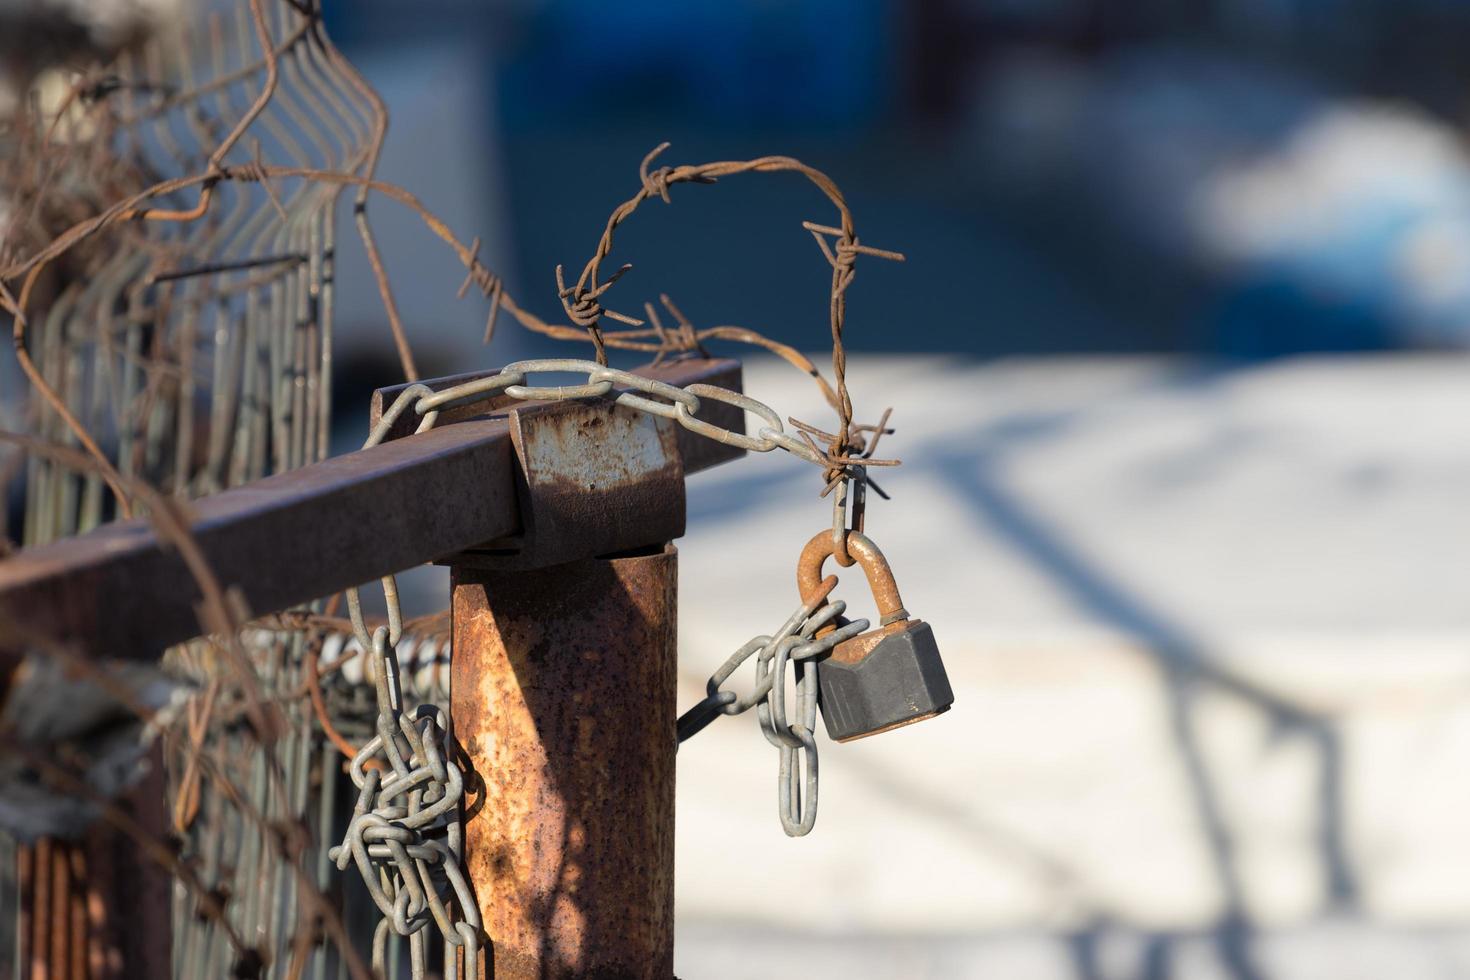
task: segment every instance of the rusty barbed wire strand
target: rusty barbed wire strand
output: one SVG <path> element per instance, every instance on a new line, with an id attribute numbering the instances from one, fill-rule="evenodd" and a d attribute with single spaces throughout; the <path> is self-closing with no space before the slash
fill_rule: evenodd
<path id="1" fill-rule="evenodd" d="M 592 258 L 572 283 L 556 268 L 557 297 L 570 324 L 548 322 L 520 305 L 479 255 L 480 239 L 465 243 L 408 191 L 374 177 L 388 122 L 380 99 L 321 30 L 319 5 L 283 0 L 272 23 L 263 0 L 248 0 L 248 16 L 260 57 L 227 71 L 217 45 L 210 79 L 196 83 L 185 55 L 178 84 L 163 78 L 157 45 L 145 76 L 93 74 L 74 79 L 43 130 L 60 148 L 39 161 L 23 210 L 46 218 L 0 240 L 0 307 L 13 315 L 13 345 L 31 388 L 59 422 L 46 435 L 76 444 L 25 451 L 105 483 L 123 517 L 140 508 L 181 551 L 205 598 L 202 624 L 213 623 L 220 651 L 253 679 L 261 654 L 243 650 L 241 628 L 292 630 L 299 666 L 241 701 L 233 668 L 228 707 L 213 683 L 190 705 L 176 818 L 188 825 L 198 818 L 202 781 L 224 772 L 223 744 L 206 745 L 220 727 L 250 716 L 250 738 L 274 739 L 281 706 L 305 703 L 323 738 L 343 754 L 355 744 L 336 726 L 322 681 L 367 658 L 343 647 L 330 663 L 321 663 L 324 638 L 364 624 L 306 612 L 247 621 L 249 613 L 215 582 L 191 535 L 184 494 L 241 481 L 259 465 L 238 466 L 239 452 L 254 454 L 269 440 L 279 467 L 298 465 L 325 451 L 325 435 L 312 444 L 314 401 L 304 400 L 297 380 L 320 393 L 329 381 L 329 331 L 292 338 L 292 326 L 316 315 L 311 298 L 326 290 L 321 316 L 330 317 L 330 219 L 323 230 L 318 216 L 353 187 L 355 220 L 406 378 L 417 378 L 413 356 L 366 211 L 374 193 L 410 208 L 467 270 L 459 295 L 473 287 L 489 302 L 483 341 L 490 343 L 502 312 L 526 329 L 558 340 L 591 342 L 596 362 L 605 367 L 609 348 L 652 353 L 656 359 L 702 353 L 708 340 L 752 344 L 777 355 L 813 379 L 839 418 L 834 433 L 790 421 L 800 436 L 779 444 L 824 467 L 824 494 L 868 467 L 897 463 L 871 458 L 888 416 L 875 426 L 854 424 L 842 335 L 857 255 L 901 261 L 901 254 L 860 244 L 842 194 L 826 175 L 788 156 L 653 168 L 664 143 L 639 163 L 639 191 L 610 215 Z M 829 315 L 834 386 L 805 355 L 750 328 L 730 325 L 696 328 L 665 293 L 659 298 L 673 325 L 649 302 L 646 322 L 605 308 L 605 296 L 630 266 L 602 275 L 617 228 L 650 196 L 671 204 L 671 187 L 745 172 L 797 172 L 819 188 L 839 210 L 836 226 L 802 222 L 831 268 Z M 119 435 L 116 464 L 98 441 L 102 417 L 73 410 L 73 383 L 55 358 L 57 298 L 81 314 L 93 308 L 106 326 L 95 334 L 97 347 L 124 366 L 113 395 Z M 193 424 L 177 411 L 183 391 L 207 391 L 219 419 L 239 418 L 236 440 L 228 475 L 191 485 L 187 449 Z M 100 139 L 78 138 L 89 128 L 130 140 L 136 127 L 165 119 L 180 111 L 199 150 L 159 125 L 162 166 L 149 167 L 144 149 L 111 157 Z M 41 298 L 48 271 L 75 276 L 102 254 L 93 245 L 106 232 L 133 251 L 126 260 L 107 255 L 109 273 L 92 290 L 65 283 L 59 297 Z M 269 815 L 254 808 L 249 790 L 213 783 L 257 817 L 263 844 L 291 875 L 301 875 L 303 903 L 319 900 L 290 845 L 267 834 Z M 162 493 L 143 478 L 158 442 L 151 433 L 161 413 L 175 415 L 173 490 Z M 90 167 L 96 176 L 86 192 L 55 209 L 52 189 L 69 168 Z M 210 307 L 221 309 L 211 369 L 194 367 L 193 346 Z M 289 974 L 302 970 L 310 935 L 303 925 L 279 955 Z M 291 154 L 289 129 L 317 136 L 309 120 L 321 118 L 326 136 Z M 265 760 L 266 785 L 284 784 L 284 760 L 272 751 Z M 221 366 L 232 349 L 244 373 L 221 388 Z M 295 405 L 276 401 L 275 378 L 293 379 Z M 233 296 L 245 300 L 232 340 L 225 307 Z M 252 378 L 251 358 L 268 356 L 271 364 Z M 241 112 L 236 90 L 258 81 Z M 213 417 L 206 427 L 213 445 L 224 445 Z M 30 243 L 59 219 L 61 232 Z M 270 158 L 284 149 L 294 162 L 286 166 Z M 212 112 L 203 109 L 206 94 L 219 102 Z M 791 819 L 804 821 L 799 798 Z M 275 142 L 269 154 L 257 131 Z M 609 319 L 629 329 L 603 329 Z"/>
<path id="2" fill-rule="evenodd" d="M 293 168 L 268 168 L 258 161 L 226 168 L 222 159 L 267 104 L 278 80 L 278 53 L 272 45 L 258 0 L 251 0 L 251 9 L 265 53 L 266 84 L 253 105 L 211 155 L 206 173 L 159 183 L 64 233 L 38 256 L 0 271 L 0 282 L 27 273 L 19 301 L 6 301 L 22 332 L 28 291 L 45 263 L 115 221 L 138 219 L 190 221 L 204 215 L 215 184 L 227 179 L 264 184 L 276 176 L 354 184 L 358 187 L 356 214 L 408 379 L 417 377 L 386 276 L 364 219 L 368 191 L 382 193 L 413 209 L 429 228 L 455 250 L 468 272 L 460 296 L 473 281 L 492 302 L 485 333 L 489 340 L 502 307 L 526 328 L 560 339 L 572 339 L 576 331 L 547 323 L 514 302 L 499 277 L 480 262 L 478 237 L 467 247 L 411 194 L 371 178 L 386 127 L 385 120 L 375 124 L 366 176 Z M 832 269 L 830 316 L 833 370 L 836 382 L 834 405 L 839 417 L 838 431 L 829 434 L 827 486 L 848 475 L 852 453 L 852 405 L 846 382 L 846 354 L 842 339 L 845 317 L 845 295 L 853 279 L 858 254 L 902 262 L 903 254 L 861 244 L 854 233 L 852 216 L 839 189 L 827 175 L 793 158 L 778 156 L 649 170 L 649 164 L 670 145 L 664 142 L 648 154 L 639 165 L 640 191 L 613 211 L 593 255 L 574 284 L 567 287 L 561 266 L 556 269 L 557 292 L 568 318 L 592 340 L 597 362 L 606 364 L 607 339 L 599 323 L 603 315 L 637 328 L 644 322 L 604 308 L 598 300 L 631 266 L 624 265 L 603 282 L 597 281 L 601 265 L 612 249 L 616 228 L 652 195 L 670 204 L 669 186 L 679 183 L 714 183 L 719 177 L 746 172 L 794 172 L 803 175 L 829 198 L 839 211 L 840 228 L 804 222 Z M 198 205 L 188 210 L 141 207 L 145 201 L 195 185 L 201 187 Z M 749 342 L 775 350 L 774 343 L 745 328 L 718 328 L 705 336 Z M 638 341 L 643 337 L 623 330 L 620 340 L 636 349 L 651 349 Z M 353 70 L 346 77 L 365 94 L 372 91 Z M 655 327 L 660 343 L 651 348 L 661 352 L 670 346 L 668 335 Z M 330 56 L 341 59 L 333 47 Z"/>
<path id="3" fill-rule="evenodd" d="M 352 174 L 308 168 L 272 166 L 251 163 L 160 182 L 133 195 L 94 218 L 74 226 L 39 253 L 0 272 L 0 281 L 25 276 L 18 301 L 0 294 L 0 302 L 15 315 L 17 337 L 24 338 L 24 308 L 30 289 L 48 262 L 115 223 L 149 212 L 142 204 L 158 196 L 195 186 L 211 187 L 223 180 L 254 182 L 275 178 L 291 178 L 354 186 L 384 195 L 414 211 L 430 230 L 449 245 L 469 271 L 466 282 L 477 282 L 492 299 L 492 312 L 503 309 L 528 329 L 564 340 L 579 335 L 573 328 L 549 324 L 518 305 L 496 276 L 478 260 L 478 239 L 466 245 L 412 194 L 399 186 Z M 827 469 L 825 484 L 828 489 L 838 480 L 849 478 L 853 466 L 895 465 L 897 461 L 875 460 L 854 453 L 851 397 L 846 388 L 846 354 L 841 340 L 845 311 L 844 295 L 853 278 L 855 257 L 861 253 L 894 260 L 900 254 L 862 245 L 846 230 L 813 225 L 809 228 L 833 266 L 832 323 L 835 407 L 841 423 L 837 432 L 823 434 L 829 444 L 822 453 Z M 613 212 L 597 250 L 576 285 L 566 287 L 561 270 L 557 272 L 558 292 L 569 312 L 600 352 L 599 363 L 605 364 L 607 340 L 597 324 L 603 314 L 641 327 L 642 322 L 619 314 L 611 316 L 596 302 L 631 266 L 622 267 L 608 279 L 597 284 L 597 269 L 612 247 L 615 229 L 655 190 L 648 185 Z M 723 162 L 694 167 L 667 168 L 665 183 L 682 182 L 709 183 L 701 178 L 755 171 L 795 171 L 807 177 L 834 201 L 844 215 L 844 227 L 851 225 L 850 214 L 830 178 L 790 157 L 768 157 L 744 162 Z M 821 376 L 807 360 L 804 365 L 789 356 L 790 349 L 745 328 L 721 327 L 695 333 L 696 343 L 710 337 L 755 343 L 783 356 L 819 381 Z M 664 344 L 644 346 L 639 340 L 660 334 L 656 328 L 618 338 L 638 349 L 663 350 Z M 833 250 L 820 236 L 835 232 L 842 236 Z M 23 349 L 23 339 L 16 340 L 17 350 Z M 493 330 L 493 317 L 486 332 Z"/>
<path id="4" fill-rule="evenodd" d="M 863 255 L 903 262 L 903 254 L 861 244 L 856 236 L 852 215 L 838 186 L 824 173 L 792 157 L 770 156 L 744 161 L 722 161 L 698 165 L 664 166 L 650 172 L 649 165 L 671 145 L 666 142 L 654 148 L 639 165 L 640 190 L 612 211 L 593 254 L 573 287 L 565 287 L 559 266 L 556 283 L 569 319 L 586 329 L 595 347 L 597 362 L 606 364 L 605 343 L 599 322 L 602 315 L 637 327 L 642 324 L 629 317 L 605 310 L 597 301 L 616 280 L 630 268 L 625 265 L 604 282 L 597 281 L 601 266 L 612 250 L 616 231 L 644 201 L 656 196 L 671 204 L 670 186 L 680 183 L 714 183 L 721 177 L 750 172 L 794 172 L 810 180 L 839 211 L 840 227 L 834 228 L 805 221 L 802 226 L 812 233 L 833 271 L 829 309 L 833 365 L 839 425 L 828 448 L 827 458 L 838 462 L 827 475 L 829 484 L 845 470 L 851 447 L 852 405 L 846 382 L 846 354 L 843 339 L 846 311 L 845 295 L 855 275 L 856 257 Z M 824 236 L 834 237 L 835 245 L 829 246 Z"/>

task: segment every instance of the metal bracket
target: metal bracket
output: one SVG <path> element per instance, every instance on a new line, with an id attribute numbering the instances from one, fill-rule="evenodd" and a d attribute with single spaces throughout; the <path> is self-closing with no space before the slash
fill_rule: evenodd
<path id="1" fill-rule="evenodd" d="M 439 426 L 479 419 L 504 419 L 509 426 L 516 464 L 515 484 L 521 532 L 437 560 L 437 564 L 458 565 L 494 570 L 530 569 L 658 545 L 683 535 L 685 527 L 684 479 L 688 474 L 745 454 L 744 450 L 700 436 L 669 419 L 597 399 L 522 402 L 498 394 L 488 402 L 447 409 L 439 418 Z M 695 382 L 741 391 L 742 383 L 740 363 L 728 360 L 680 359 L 640 368 L 635 373 L 682 387 Z M 744 413 L 735 405 L 711 399 L 703 403 L 698 418 L 737 432 L 744 432 Z M 384 410 L 407 386 L 397 385 L 375 391 L 370 422 L 376 425 Z M 493 373 L 485 371 L 417 382 L 437 391 Z M 411 435 L 417 421 L 407 412 L 388 433 L 389 440 Z"/>
<path id="2" fill-rule="evenodd" d="M 668 542 L 684 534 L 686 511 L 684 473 L 676 422 L 606 402 L 571 402 L 530 404 L 507 412 L 518 466 L 516 485 L 523 533 L 447 558 L 441 563 L 510 570 L 541 567 Z"/>

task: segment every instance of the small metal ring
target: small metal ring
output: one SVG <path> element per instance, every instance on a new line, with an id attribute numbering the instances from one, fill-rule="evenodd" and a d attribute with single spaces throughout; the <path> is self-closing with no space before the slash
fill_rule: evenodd
<path id="1" fill-rule="evenodd" d="M 790 748 L 798 748 L 802 744 L 792 731 L 793 726 L 788 722 L 785 699 L 785 672 L 792 648 L 800 644 L 799 637 L 787 637 L 774 645 L 774 661 L 769 669 L 772 682 L 766 701 L 769 717 L 761 719 L 769 724 L 768 740 L 774 737 L 775 743 Z"/>
<path id="2" fill-rule="evenodd" d="M 730 692 L 721 691 L 721 685 L 753 654 L 769 645 L 772 641 L 772 637 L 763 635 L 754 638 L 742 646 L 733 654 L 711 675 L 707 687 L 708 696 L 715 696 Z M 743 713 L 764 697 L 766 693 L 759 685 L 747 696 L 733 695 L 733 700 L 722 707 L 722 714 L 731 715 Z"/>
<path id="3" fill-rule="evenodd" d="M 697 418 L 682 404 L 676 404 L 675 409 L 675 419 L 685 428 L 697 434 L 721 443 L 749 451 L 760 452 L 767 452 L 776 447 L 773 442 L 735 432 Z"/>
<path id="4" fill-rule="evenodd" d="M 817 747 L 811 730 L 803 726 L 793 726 L 793 732 L 801 743 L 797 748 L 782 747 L 778 777 L 778 811 L 784 832 L 791 837 L 805 836 L 814 828 L 817 812 L 819 776 Z M 804 786 L 796 761 L 798 750 L 803 757 L 805 773 Z"/>
<path id="5" fill-rule="evenodd" d="M 777 431 L 784 431 L 780 418 L 775 411 L 763 403 L 743 393 L 703 383 L 693 383 L 683 389 L 698 397 L 707 397 L 713 400 L 738 407 L 747 412 L 760 416 L 769 427 Z"/>
<path id="6" fill-rule="evenodd" d="M 587 398 L 599 398 L 608 394 L 613 389 L 612 381 L 600 382 L 569 386 L 537 386 L 513 385 L 504 389 L 507 395 L 518 400 L 544 400 L 557 401 Z"/>
<path id="7" fill-rule="evenodd" d="M 669 402 L 662 402 L 640 396 L 628 391 L 620 391 L 614 399 L 615 403 L 670 419 L 677 418 L 677 406 L 683 404 L 690 413 L 697 413 L 701 405 L 697 396 L 677 386 L 628 372 L 610 368 L 600 368 L 589 373 L 589 381 L 596 382 L 605 380 L 640 391 L 666 398 Z"/>
<path id="8" fill-rule="evenodd" d="M 844 478 L 840 482 L 834 495 L 832 536 L 833 534 L 832 557 L 840 567 L 850 567 L 857 562 L 848 552 L 847 543 L 848 524 L 847 509 L 850 478 Z"/>
<path id="9" fill-rule="evenodd" d="M 867 619 L 858 619 L 792 649 L 788 654 L 793 661 L 803 661 L 815 656 L 828 653 L 838 645 L 867 631 L 870 625 Z"/>
<path id="10" fill-rule="evenodd" d="M 603 368 L 594 360 L 575 358 L 538 358 L 513 362 L 502 369 L 502 373 L 515 372 L 524 374 L 553 372 L 570 373 L 581 373 L 589 376 L 595 371 Z"/>
<path id="11" fill-rule="evenodd" d="M 520 400 L 563 400 L 606 396 L 612 389 L 612 382 L 607 380 L 571 386 L 529 386 L 522 384 L 509 386 L 504 390 L 508 396 Z M 595 362 L 582 359 L 560 358 L 547 358 L 518 361 L 506 366 L 502 373 L 515 372 L 524 375 L 535 373 L 581 373 L 591 378 L 594 372 L 603 368 Z"/>
<path id="12" fill-rule="evenodd" d="M 758 432 L 758 436 L 773 443 L 777 447 L 785 450 L 792 455 L 810 463 L 824 464 L 825 462 L 821 455 L 814 451 L 806 442 L 796 435 L 766 427 L 762 427 Z"/>
<path id="13" fill-rule="evenodd" d="M 523 384 L 525 380 L 524 374 L 507 368 L 494 375 L 470 381 L 436 392 L 432 392 L 417 403 L 415 409 L 419 414 L 455 408 L 488 398 L 512 386 Z"/>
<path id="14" fill-rule="evenodd" d="M 378 423 L 373 427 L 362 448 L 368 448 L 378 445 L 386 436 L 397 420 L 406 410 L 410 404 L 414 405 L 415 411 L 422 414 L 423 410 L 419 408 L 423 401 L 434 394 L 433 390 L 426 385 L 416 383 L 403 390 L 389 407 L 381 414 Z"/>

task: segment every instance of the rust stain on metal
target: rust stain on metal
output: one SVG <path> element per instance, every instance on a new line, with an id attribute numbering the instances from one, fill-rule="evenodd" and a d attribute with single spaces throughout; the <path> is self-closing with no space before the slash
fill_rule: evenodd
<path id="1" fill-rule="evenodd" d="M 140 852 L 129 838 L 101 821 L 82 840 L 70 841 L 48 838 L 16 848 L 20 977 L 26 980 L 123 980 L 134 977 L 167 977 L 172 945 L 172 876 Z M 155 745 L 146 778 L 116 803 L 158 840 L 164 838 L 166 815 L 161 746 Z"/>
<path id="2" fill-rule="evenodd" d="M 864 573 L 880 613 L 884 618 L 901 615 L 896 621 L 838 646 L 832 653 L 833 659 L 857 661 L 863 659 L 881 636 L 902 628 L 911 621 L 901 599 L 895 577 L 887 560 L 873 542 L 860 532 L 848 531 L 846 537 L 847 549 Z M 834 554 L 835 544 L 831 531 L 822 531 L 813 536 L 804 547 L 798 559 L 797 576 L 798 591 L 804 602 L 810 602 L 822 588 L 822 568 L 827 558 Z M 835 626 L 830 624 L 818 631 L 818 636 L 830 632 Z M 846 648 L 846 654 L 838 655 Z"/>
<path id="3" fill-rule="evenodd" d="M 829 658 L 837 662 L 858 663 L 865 659 L 880 642 L 889 635 L 901 632 L 922 621 L 909 619 L 900 621 L 865 632 L 834 647 Z"/>
<path id="4" fill-rule="evenodd" d="M 605 402 L 560 404 L 555 411 L 532 410 L 511 412 L 511 433 L 519 466 L 517 487 L 523 532 L 516 538 L 490 544 L 448 561 L 505 569 L 541 567 L 621 551 L 682 536 L 685 529 L 684 475 L 675 422 Z"/>
<path id="5" fill-rule="evenodd" d="M 742 366 L 738 360 L 718 358 L 683 358 L 635 368 L 633 373 L 681 387 L 696 383 L 709 384 L 736 392 L 743 391 Z M 695 472 L 742 457 L 745 450 L 706 438 L 681 427 L 675 427 L 686 474 Z M 437 426 L 489 416 L 504 417 L 512 408 L 522 412 L 543 411 L 564 403 L 538 401 L 519 402 L 499 394 L 488 402 L 450 408 L 441 412 Z M 738 407 L 711 399 L 703 402 L 696 418 L 739 433 L 746 432 L 744 412 Z M 376 426 L 383 412 L 410 384 L 406 383 L 376 389 L 371 399 L 370 428 Z M 493 369 L 416 382 L 438 391 L 497 373 Z M 415 413 L 407 412 L 398 419 L 385 438 L 391 440 L 411 435 L 420 420 Z"/>
<path id="6" fill-rule="evenodd" d="M 466 862 L 492 945 L 489 953 L 496 979 L 587 977 L 668 979 L 672 974 L 677 555 L 671 546 L 655 554 L 583 561 L 513 573 L 456 566 L 453 570 L 453 717 L 474 776 L 466 826 Z"/>

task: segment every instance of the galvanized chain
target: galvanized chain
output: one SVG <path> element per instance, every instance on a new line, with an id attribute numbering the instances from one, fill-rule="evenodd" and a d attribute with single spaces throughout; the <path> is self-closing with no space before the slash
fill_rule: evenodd
<path id="1" fill-rule="evenodd" d="M 722 715 L 738 715 L 756 706 L 762 734 L 779 752 L 778 789 L 778 817 L 787 836 L 804 836 L 814 828 L 817 812 L 819 771 L 815 732 L 819 687 L 815 658 L 830 652 L 836 645 L 867 630 L 869 623 L 862 619 L 841 625 L 819 637 L 817 631 L 840 618 L 846 607 L 844 601 L 825 602 L 838 580 L 830 575 L 813 598 L 798 608 L 773 635 L 758 635 L 736 650 L 709 678 L 706 697 L 678 718 L 677 737 L 680 744 L 697 734 Z M 745 697 L 722 687 L 751 656 L 755 656 L 754 685 Z M 788 717 L 786 694 L 786 669 L 793 664 L 796 699 L 795 721 Z"/>
<path id="2" fill-rule="evenodd" d="M 384 970 L 389 931 L 409 938 L 412 978 L 423 980 L 427 969 L 426 927 L 432 920 L 445 941 L 445 965 L 455 964 L 457 948 L 464 951 L 464 976 L 469 980 L 476 976 L 481 933 L 481 915 L 461 866 L 463 854 L 462 800 L 464 793 L 463 770 L 453 761 L 454 745 L 449 716 L 437 705 L 421 704 L 409 723 L 403 717 L 399 672 L 388 628 L 379 626 L 371 636 L 372 670 L 378 705 L 377 733 L 353 758 L 349 772 L 360 793 L 342 844 L 328 851 L 340 871 L 355 862 L 370 895 L 384 917 L 373 934 L 373 969 Z M 439 892 L 447 887 L 458 915 L 453 915 Z"/>
<path id="3" fill-rule="evenodd" d="M 463 832 L 460 807 L 465 775 L 445 748 L 451 741 L 449 719 L 435 706 L 421 706 L 413 724 L 403 726 L 399 675 L 395 651 L 404 631 L 395 578 L 382 579 L 389 621 L 369 636 L 357 588 L 347 590 L 348 607 L 358 645 L 372 652 L 379 711 L 378 734 L 353 758 L 352 777 L 361 793 L 343 844 L 330 853 L 342 871 L 353 861 L 384 917 L 375 935 L 374 962 L 381 962 L 388 929 L 410 937 L 413 975 L 418 980 L 425 965 L 423 929 L 432 918 L 445 939 L 447 957 L 462 946 L 468 963 L 480 940 L 480 918 L 460 867 Z M 749 395 L 702 383 L 679 387 L 581 359 L 560 358 L 515 362 L 496 374 L 436 392 L 422 383 L 410 386 L 386 409 L 363 447 L 379 444 L 411 404 L 421 419 L 416 432 L 432 429 L 441 411 L 489 399 L 498 393 L 519 400 L 561 400 L 608 397 L 616 386 L 628 387 L 612 396 L 615 403 L 675 420 L 694 433 L 751 451 L 766 452 L 779 448 L 819 466 L 828 462 L 815 446 L 785 431 L 777 412 Z M 680 742 L 721 714 L 738 714 L 758 704 L 763 734 L 779 751 L 778 801 L 782 827 L 789 836 L 803 836 L 813 828 L 817 811 L 818 767 L 814 736 L 818 690 L 817 673 L 810 659 L 868 628 L 862 619 L 814 639 L 815 632 L 842 614 L 844 603 L 823 604 L 837 580 L 832 576 L 818 596 L 795 612 L 773 636 L 759 636 L 741 648 L 711 680 L 710 697 L 679 721 Z M 765 423 L 753 437 L 696 418 L 703 398 L 734 405 L 757 416 Z M 758 651 L 755 691 L 744 700 L 718 688 L 743 662 Z M 586 374 L 584 385 L 528 386 L 528 373 L 573 372 Z M 460 919 L 452 922 L 428 868 L 433 863 L 453 890 Z M 785 668 L 793 664 L 798 711 L 795 720 L 787 720 Z M 372 758 L 386 761 L 392 772 L 384 778 L 365 766 Z"/>
<path id="4" fill-rule="evenodd" d="M 455 759 L 451 718 L 437 705 L 420 704 L 411 723 L 403 724 L 401 680 L 396 650 L 403 637 L 403 618 L 393 575 L 382 578 L 389 622 L 369 634 L 356 587 L 346 592 L 355 641 L 363 651 L 372 650 L 372 676 L 377 696 L 377 733 L 353 758 L 349 772 L 360 794 L 342 844 L 328 852 L 341 871 L 353 862 L 383 916 L 374 933 L 373 966 L 383 970 L 389 932 L 409 937 L 412 980 L 423 980 L 428 966 L 425 928 L 432 920 L 443 938 L 446 969 L 456 961 L 456 950 L 463 949 L 464 977 L 475 980 L 482 933 L 480 911 L 462 870 L 464 772 Z M 432 393 L 426 385 L 415 385 L 406 390 L 365 442 L 364 448 L 378 444 L 412 398 Z M 434 425 L 439 413 L 427 411 L 417 430 L 425 431 Z M 440 890 L 447 886 L 458 914 L 453 916 Z"/>
<path id="5" fill-rule="evenodd" d="M 514 362 L 497 373 L 435 392 L 419 384 L 404 390 L 383 415 L 374 434 L 380 440 L 411 402 L 417 414 L 429 419 L 442 410 L 459 407 L 501 395 L 520 400 L 559 400 L 608 397 L 617 386 L 633 389 L 616 392 L 612 399 L 617 404 L 673 420 L 688 430 L 721 443 L 754 452 L 767 452 L 780 448 L 800 459 L 826 467 L 830 462 L 811 440 L 786 431 L 777 412 L 766 404 L 743 393 L 707 384 L 696 383 L 680 387 L 584 359 L 552 358 Z M 731 405 L 757 416 L 764 423 L 753 437 L 697 418 L 702 398 Z M 535 372 L 585 373 L 587 380 L 584 384 L 563 386 L 528 386 L 526 375 Z M 668 401 L 660 401 L 643 395 L 655 395 Z M 419 430 L 432 426 L 432 420 Z"/>

